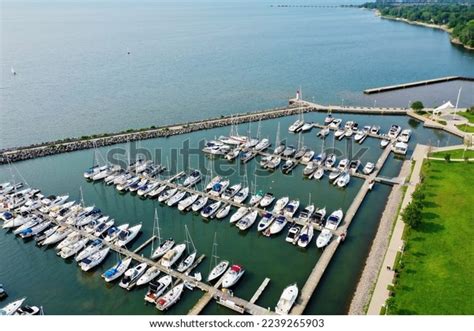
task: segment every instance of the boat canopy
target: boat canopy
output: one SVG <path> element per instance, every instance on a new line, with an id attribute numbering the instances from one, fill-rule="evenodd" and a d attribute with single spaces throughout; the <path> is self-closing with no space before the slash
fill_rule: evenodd
<path id="1" fill-rule="evenodd" d="M 231 270 L 236 272 L 240 272 L 242 269 L 242 267 L 238 265 L 232 265 Z"/>

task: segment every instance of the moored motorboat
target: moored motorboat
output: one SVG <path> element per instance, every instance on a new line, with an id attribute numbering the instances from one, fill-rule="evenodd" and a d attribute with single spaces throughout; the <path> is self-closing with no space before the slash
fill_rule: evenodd
<path id="1" fill-rule="evenodd" d="M 178 203 L 178 210 L 183 211 L 187 209 L 189 207 L 199 198 L 199 194 L 193 194 L 182 200 Z"/>
<path id="2" fill-rule="evenodd" d="M 316 239 L 316 244 L 317 248 L 322 248 L 326 246 L 329 242 L 332 237 L 332 233 L 331 230 L 327 229 L 323 229 Z"/>
<path id="3" fill-rule="evenodd" d="M 107 270 L 101 275 L 107 283 L 113 281 L 121 276 L 129 267 L 132 261 L 131 257 L 121 260 L 119 260 L 115 265 Z"/>
<path id="4" fill-rule="evenodd" d="M 362 171 L 363 171 L 364 174 L 368 175 L 374 171 L 375 167 L 374 163 L 370 162 L 367 162 Z"/>
<path id="5" fill-rule="evenodd" d="M 258 211 L 257 210 L 253 210 L 240 219 L 236 224 L 236 225 L 240 230 L 244 231 L 251 227 L 255 222 L 258 215 Z"/>
<path id="6" fill-rule="evenodd" d="M 216 216 L 217 219 L 222 219 L 226 217 L 227 217 L 230 212 L 232 205 L 230 204 L 226 204 L 228 205 L 225 205 L 218 210 L 215 216 Z"/>
<path id="7" fill-rule="evenodd" d="M 227 271 L 229 265 L 229 261 L 223 260 L 222 260 L 211 270 L 207 279 L 208 282 L 211 282 L 218 278 Z"/>
<path id="8" fill-rule="evenodd" d="M 117 237 L 117 241 L 115 243 L 117 246 L 122 247 L 126 246 L 127 244 L 137 237 L 142 227 L 142 226 L 141 222 L 140 224 L 130 227 L 126 230 L 120 232 Z"/>
<path id="9" fill-rule="evenodd" d="M 178 245 L 166 252 L 160 261 L 161 265 L 167 268 L 170 268 L 173 264 L 177 262 L 177 260 L 181 257 L 184 252 L 186 248 L 186 244 L 180 244 Z"/>
<path id="10" fill-rule="evenodd" d="M 263 231 L 269 227 L 274 220 L 275 218 L 272 213 L 269 212 L 265 212 L 262 217 L 257 226 L 257 230 L 259 231 Z"/>
<path id="11" fill-rule="evenodd" d="M 298 236 L 301 230 L 301 227 L 297 225 L 292 225 L 294 226 L 291 226 L 285 239 L 286 242 L 293 243 L 298 239 Z"/>
<path id="12" fill-rule="evenodd" d="M 205 218 L 209 218 L 213 216 L 217 211 L 220 207 L 222 203 L 223 202 L 219 200 L 210 204 L 203 208 L 201 212 L 201 216 Z"/>
<path id="13" fill-rule="evenodd" d="M 169 238 L 160 244 L 153 252 L 151 256 L 151 259 L 157 259 L 161 257 L 167 252 L 174 246 L 175 242 L 173 239 Z"/>
<path id="14" fill-rule="evenodd" d="M 230 223 L 234 223 L 237 222 L 248 213 L 250 212 L 250 209 L 247 207 L 243 206 L 243 207 L 238 208 L 236 212 L 230 217 Z"/>
<path id="15" fill-rule="evenodd" d="M 275 198 L 272 193 L 268 192 L 267 191 L 259 203 L 260 207 L 264 208 L 269 206 L 270 205 L 271 205 Z"/>
<path id="16" fill-rule="evenodd" d="M 122 224 L 122 225 L 115 227 L 117 226 L 113 226 L 107 230 L 107 233 L 104 239 L 104 240 L 108 242 L 112 242 L 116 240 L 118 236 L 122 231 L 126 231 L 129 227 L 129 224 Z"/>
<path id="17" fill-rule="evenodd" d="M 343 216 L 343 213 L 341 209 L 339 209 L 330 214 L 326 221 L 325 228 L 329 229 L 330 230 L 336 230 L 342 220 Z"/>
<path id="18" fill-rule="evenodd" d="M 110 247 L 105 247 L 86 258 L 79 263 L 79 265 L 83 271 L 87 271 L 91 270 L 103 262 L 107 256 L 110 250 Z"/>
<path id="19" fill-rule="evenodd" d="M 242 277 L 245 272 L 245 269 L 240 265 L 236 265 L 236 264 L 231 266 L 229 270 L 224 274 L 222 282 L 222 286 L 223 288 L 227 288 L 231 287 L 236 284 L 241 277 Z"/>
<path id="20" fill-rule="evenodd" d="M 148 263 L 144 262 L 130 268 L 126 271 L 125 271 L 124 275 L 119 284 L 119 286 L 125 289 L 131 289 L 142 275 L 144 274 L 147 268 L 147 264 Z"/>
<path id="21" fill-rule="evenodd" d="M 287 218 L 285 216 L 281 215 L 277 217 L 271 224 L 263 233 L 266 236 L 270 236 L 278 233 L 281 232 L 288 222 Z"/>
<path id="22" fill-rule="evenodd" d="M 155 303 L 155 302 L 171 284 L 172 282 L 172 278 L 170 275 L 166 275 L 157 280 L 152 280 L 149 285 L 149 288 L 145 296 L 145 301 L 149 302 L 150 303 Z"/>
<path id="23" fill-rule="evenodd" d="M 25 297 L 8 304 L 0 309 L 0 316 L 3 315 L 14 315 L 15 313 L 21 306 L 26 299 L 26 297 Z"/>
<path id="24" fill-rule="evenodd" d="M 201 196 L 193 203 L 191 208 L 193 212 L 197 212 L 203 208 L 207 203 L 209 198 L 206 196 Z"/>
<path id="25" fill-rule="evenodd" d="M 293 284 L 285 288 L 275 308 L 275 312 L 280 315 L 287 315 L 294 304 L 298 296 L 299 291 L 296 283 Z"/>
<path id="26" fill-rule="evenodd" d="M 307 222 L 303 228 L 302 228 L 298 237 L 298 241 L 297 242 L 298 246 L 302 248 L 306 248 L 311 241 L 313 237 L 314 233 L 314 229 L 313 225 L 309 222 Z"/>
<path id="27" fill-rule="evenodd" d="M 283 197 L 277 200 L 273 209 L 273 213 L 278 213 L 282 212 L 282 211 L 288 203 L 289 202 L 289 198 L 287 197 Z"/>
<path id="28" fill-rule="evenodd" d="M 167 292 L 156 300 L 156 308 L 161 311 L 167 310 L 179 300 L 184 289 L 184 283 L 180 283 Z"/>

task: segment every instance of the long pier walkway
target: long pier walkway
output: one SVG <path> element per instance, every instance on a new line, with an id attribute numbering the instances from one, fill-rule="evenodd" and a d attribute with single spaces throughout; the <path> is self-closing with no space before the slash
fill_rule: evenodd
<path id="1" fill-rule="evenodd" d="M 324 250 L 313 269 L 301 291 L 300 295 L 291 311 L 291 315 L 302 315 L 317 286 L 341 242 L 340 237 L 331 242 Z M 369 190 L 369 185 L 370 179 L 374 179 L 385 163 L 391 151 L 390 147 L 387 146 L 376 164 L 376 168 L 373 174 L 365 180 L 362 186 L 351 205 L 346 213 L 343 224 L 337 230 L 337 234 L 341 234 L 346 233 L 350 225 Z"/>

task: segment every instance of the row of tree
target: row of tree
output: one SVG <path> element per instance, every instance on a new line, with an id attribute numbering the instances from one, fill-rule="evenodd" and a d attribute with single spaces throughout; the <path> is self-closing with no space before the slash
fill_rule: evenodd
<path id="1" fill-rule="evenodd" d="M 460 4 L 444 4 L 422 5 L 402 5 L 382 3 L 366 3 L 361 7 L 379 10 L 382 16 L 401 18 L 411 21 L 427 23 L 439 25 L 445 25 L 452 29 L 452 36 L 459 39 L 466 46 L 474 47 L 474 6 L 468 4 L 464 5 Z"/>

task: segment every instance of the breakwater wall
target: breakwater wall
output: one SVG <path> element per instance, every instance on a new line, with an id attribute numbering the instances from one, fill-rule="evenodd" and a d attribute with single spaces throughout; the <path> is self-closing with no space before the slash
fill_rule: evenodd
<path id="1" fill-rule="evenodd" d="M 388 86 L 374 88 L 363 90 L 364 94 L 373 94 L 380 93 L 402 89 L 434 84 L 446 82 L 459 80 L 464 81 L 474 81 L 474 77 L 452 76 L 444 77 L 426 80 L 412 82 Z"/>
<path id="2" fill-rule="evenodd" d="M 139 129 L 129 132 L 114 133 L 97 135 L 91 137 L 71 138 L 26 146 L 0 150 L 0 164 L 4 164 L 14 162 L 81 150 L 107 146 L 134 141 L 164 137 L 168 137 L 174 135 L 184 134 L 196 131 L 256 121 L 271 119 L 298 114 L 302 112 L 318 111 L 307 106 L 295 105 L 282 108 L 278 108 L 243 114 L 237 114 L 204 120 L 144 129 Z"/>

